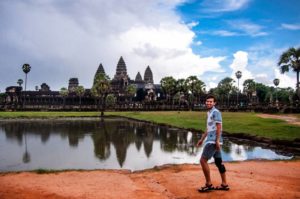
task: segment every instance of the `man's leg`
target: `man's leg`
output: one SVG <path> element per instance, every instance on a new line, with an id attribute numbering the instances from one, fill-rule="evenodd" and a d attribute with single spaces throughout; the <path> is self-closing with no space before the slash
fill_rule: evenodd
<path id="1" fill-rule="evenodd" d="M 203 150 L 203 152 L 200 161 L 201 165 L 206 181 L 206 185 L 211 185 L 210 171 L 208 163 L 208 160 L 214 155 L 215 151 L 215 145 L 213 144 L 206 144 Z"/>
<path id="2" fill-rule="evenodd" d="M 208 161 L 205 157 L 201 157 L 200 161 L 201 165 L 206 181 L 206 185 L 211 185 L 212 183 L 211 184 L 210 171 L 209 166 L 207 162 Z"/>
<path id="3" fill-rule="evenodd" d="M 227 185 L 226 174 L 226 169 L 224 165 L 222 164 L 222 160 L 221 153 L 222 152 L 218 151 L 214 154 L 214 157 L 215 163 L 219 171 L 221 178 L 222 181 L 222 185 Z"/>

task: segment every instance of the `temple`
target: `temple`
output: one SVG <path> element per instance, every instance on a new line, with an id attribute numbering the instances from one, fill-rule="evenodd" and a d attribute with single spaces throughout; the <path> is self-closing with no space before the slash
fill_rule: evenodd
<path id="1" fill-rule="evenodd" d="M 147 66 L 144 73 L 144 80 L 142 77 L 141 73 L 137 72 L 135 79 L 131 79 L 127 73 L 127 67 L 122 55 L 118 61 L 116 67 L 116 71 L 110 82 L 111 88 L 110 94 L 112 94 L 117 98 L 117 103 L 121 104 L 130 101 L 156 101 L 159 97 L 163 97 L 163 93 L 160 84 L 154 84 L 152 71 L 149 65 Z M 76 93 L 76 89 L 79 85 L 79 81 L 77 77 L 73 77 L 69 79 L 67 92 L 67 96 L 64 96 L 62 92 L 58 91 L 51 91 L 50 86 L 43 82 L 40 87 L 36 86 L 34 91 L 23 91 L 23 87 L 21 85 L 17 86 L 10 86 L 6 88 L 5 106 L 10 107 L 14 107 L 17 109 L 23 108 L 26 103 L 26 108 L 35 107 L 47 107 L 47 109 L 63 104 L 69 105 L 70 107 L 75 106 L 79 103 L 78 97 Z M 89 107 L 94 106 L 95 102 L 90 88 L 85 88 L 84 95 L 80 99 L 80 103 Z M 107 75 L 105 72 L 104 66 L 100 63 L 94 75 L 93 84 L 94 85 L 96 76 L 101 73 Z M 134 96 L 129 96 L 126 92 L 128 85 L 133 85 L 136 89 Z M 129 100 L 128 98 L 133 98 Z"/>

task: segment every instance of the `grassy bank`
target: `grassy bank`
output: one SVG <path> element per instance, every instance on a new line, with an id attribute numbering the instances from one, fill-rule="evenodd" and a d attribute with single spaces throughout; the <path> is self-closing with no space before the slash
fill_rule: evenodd
<path id="1" fill-rule="evenodd" d="M 293 140 L 296 138 L 300 138 L 300 126 L 291 125 L 284 121 L 276 119 L 266 119 L 258 117 L 255 113 L 244 113 L 223 112 L 223 130 L 232 133 L 245 133 L 253 135 L 256 135 L 273 139 Z M 206 112 L 183 112 L 171 111 L 169 112 L 106 112 L 105 115 L 123 116 L 143 120 L 150 121 L 162 124 L 167 124 L 183 128 L 191 128 L 199 130 L 205 130 L 205 122 Z M 68 117 L 96 117 L 100 115 L 99 112 L 0 112 L 0 118 L 45 118 Z"/>
<path id="2" fill-rule="evenodd" d="M 274 139 L 293 140 L 300 137 L 300 126 L 292 125 L 282 120 L 274 119 L 260 118 L 254 113 L 250 113 L 240 112 L 236 113 L 232 112 L 222 112 L 223 122 L 223 130 L 232 133 L 245 133 L 264 137 Z M 177 127 L 198 129 L 205 130 L 206 114 L 205 112 L 177 112 L 124 112 L 106 113 L 112 115 L 117 115 L 124 116 L 132 118 L 139 119 L 165 124 L 169 124 Z"/>

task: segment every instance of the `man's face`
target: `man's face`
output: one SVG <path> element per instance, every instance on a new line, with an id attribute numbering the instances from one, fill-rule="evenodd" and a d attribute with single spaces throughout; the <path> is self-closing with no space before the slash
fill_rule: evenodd
<path id="1" fill-rule="evenodd" d="M 206 106 L 209 110 L 210 109 L 214 106 L 215 106 L 215 102 L 213 98 L 210 98 L 206 100 Z"/>

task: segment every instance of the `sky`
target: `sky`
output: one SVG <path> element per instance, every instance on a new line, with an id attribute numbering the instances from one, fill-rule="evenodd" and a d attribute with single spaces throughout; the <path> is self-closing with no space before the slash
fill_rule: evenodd
<path id="1" fill-rule="evenodd" d="M 206 90 L 216 87 L 219 81 L 226 77 L 234 78 L 236 87 L 238 82 L 235 76 L 235 71 L 242 70 L 242 77 L 239 81 L 240 90 L 245 79 L 253 79 L 257 82 L 272 86 L 274 77 L 280 79 L 279 87 L 290 87 L 295 88 L 296 80 L 296 74 L 291 71 L 285 74 L 280 74 L 277 65 L 280 55 L 290 47 L 300 48 L 300 0 L 162 0 L 30 0 L 0 0 L 0 92 L 4 92 L 6 87 L 15 86 L 18 79 L 25 79 L 25 75 L 22 70 L 22 64 L 29 63 L 32 69 L 28 75 L 27 90 L 35 90 L 35 86 L 39 86 L 43 83 L 47 83 L 51 90 L 58 90 L 63 87 L 67 87 L 69 79 L 75 77 L 79 78 L 79 84 L 87 88 L 91 88 L 95 72 L 101 62 L 108 77 L 113 78 L 119 58 L 123 57 L 127 67 L 127 72 L 131 80 L 135 78 L 139 71 L 143 77 L 148 64 L 153 72 L 154 83 L 159 83 L 162 77 L 171 76 L 177 79 L 195 75 L 206 84 Z"/>

